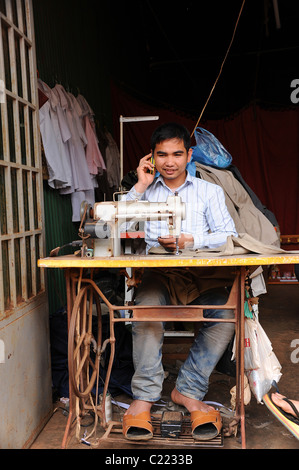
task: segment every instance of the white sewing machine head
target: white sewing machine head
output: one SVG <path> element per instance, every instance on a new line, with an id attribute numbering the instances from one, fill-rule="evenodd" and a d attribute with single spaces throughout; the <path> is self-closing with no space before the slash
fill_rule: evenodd
<path id="1" fill-rule="evenodd" d="M 81 230 L 81 237 L 85 239 L 92 239 L 92 246 L 88 252 L 88 256 L 121 256 L 121 233 L 127 230 L 129 226 L 137 222 L 164 220 L 168 223 L 170 235 L 178 239 L 181 233 L 181 223 L 185 216 L 185 205 L 177 194 L 173 196 L 169 196 L 166 202 L 130 201 L 112 201 L 96 203 L 93 208 L 85 201 L 81 204 L 81 209 L 87 216 L 84 226 Z"/>

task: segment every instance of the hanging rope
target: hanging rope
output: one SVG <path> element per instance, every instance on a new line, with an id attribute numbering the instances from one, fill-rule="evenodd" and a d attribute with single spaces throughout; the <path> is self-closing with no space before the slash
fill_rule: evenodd
<path id="1" fill-rule="evenodd" d="M 210 99 L 222 72 L 223 68 L 224 65 L 232 45 L 240 18 L 245 2 L 245 0 L 243 0 L 239 14 L 236 22 L 231 40 L 222 63 L 220 69 L 219 73 L 212 88 L 205 104 L 203 108 L 195 126 L 191 134 L 191 138 L 192 137 L 201 119 L 207 105 Z"/>

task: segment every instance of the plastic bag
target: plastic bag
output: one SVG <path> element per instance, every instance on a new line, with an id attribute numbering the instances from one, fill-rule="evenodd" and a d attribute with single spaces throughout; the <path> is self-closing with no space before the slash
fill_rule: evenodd
<path id="1" fill-rule="evenodd" d="M 245 331 L 244 358 L 244 364 L 245 370 L 249 370 L 256 369 L 260 368 L 265 360 L 269 357 L 272 352 L 272 345 L 268 337 L 257 319 L 246 318 L 244 327 Z"/>
<path id="2" fill-rule="evenodd" d="M 255 369 L 259 368 L 261 364 L 259 355 L 258 351 L 257 336 L 257 325 L 256 321 L 252 319 L 246 318 L 244 326 L 245 333 L 244 344 L 244 367 L 246 371 Z"/>
<path id="3" fill-rule="evenodd" d="M 273 381 L 279 382 L 281 375 L 281 366 L 276 356 L 273 351 L 271 342 L 256 317 L 255 319 L 245 319 L 245 335 L 244 362 L 245 372 L 247 376 L 251 390 L 256 398 L 258 402 L 262 402 L 262 398 L 271 388 Z"/>
<path id="4" fill-rule="evenodd" d="M 253 370 L 247 371 L 246 374 L 249 382 L 250 388 L 259 403 L 261 403 L 264 395 L 268 393 L 271 388 L 274 380 L 277 384 L 281 377 L 281 366 L 276 356 L 272 350 L 272 353 L 269 355 L 260 368 Z"/>
<path id="5" fill-rule="evenodd" d="M 232 161 L 232 157 L 219 141 L 213 134 L 206 130 L 202 128 L 198 127 L 195 131 L 196 146 L 192 147 L 193 151 L 192 156 L 192 160 L 206 165 L 211 166 L 218 168 L 226 168 L 230 165 Z"/>

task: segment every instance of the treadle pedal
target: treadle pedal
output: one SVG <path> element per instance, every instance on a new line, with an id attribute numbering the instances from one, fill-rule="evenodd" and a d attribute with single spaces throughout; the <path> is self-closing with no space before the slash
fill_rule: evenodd
<path id="1" fill-rule="evenodd" d="M 190 445 L 196 447 L 223 447 L 223 432 L 219 433 L 216 437 L 208 441 L 204 441 L 194 440 L 192 434 L 190 416 L 180 412 L 182 416 L 182 426 L 181 431 L 177 437 L 178 438 L 168 437 L 166 438 L 161 435 L 161 424 L 162 416 L 158 414 L 152 414 L 152 423 L 154 430 L 154 435 L 152 440 L 146 441 L 148 445 L 156 443 L 162 444 L 171 443 L 172 446 L 178 446 L 178 447 Z"/>
<path id="2" fill-rule="evenodd" d="M 161 437 L 164 438 L 178 438 L 182 430 L 182 426 L 183 416 L 181 412 L 177 411 L 164 411 L 161 418 L 160 427 Z"/>
<path id="3" fill-rule="evenodd" d="M 115 422 L 111 429 L 107 432 L 99 439 L 99 443 L 97 447 L 100 447 L 102 441 L 109 441 L 112 443 L 119 443 L 124 444 L 129 442 L 131 445 L 144 446 L 148 447 L 152 446 L 169 445 L 173 447 L 181 448 L 185 447 L 216 448 L 223 447 L 224 444 L 223 439 L 223 433 L 222 431 L 214 438 L 208 441 L 203 441 L 195 440 L 192 435 L 190 416 L 183 413 L 179 412 L 182 416 L 181 432 L 178 434 L 177 438 L 166 436 L 168 437 L 163 437 L 161 433 L 161 425 L 162 415 L 157 413 L 151 414 L 153 429 L 153 438 L 145 441 L 129 441 L 123 436 L 122 429 L 122 422 Z"/>

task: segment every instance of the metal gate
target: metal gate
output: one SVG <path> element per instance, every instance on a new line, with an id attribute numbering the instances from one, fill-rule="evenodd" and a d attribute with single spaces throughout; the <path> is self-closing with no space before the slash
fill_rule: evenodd
<path id="1" fill-rule="evenodd" d="M 0 406 L 1 410 L 0 431 L 0 448 L 17 448 L 28 447 L 51 410 L 51 375 L 50 367 L 48 313 L 44 274 L 37 266 L 37 259 L 44 254 L 42 165 L 41 160 L 38 108 L 38 101 L 33 16 L 31 0 L 0 0 L 0 101 L 1 105 L 0 122 L 0 388 Z"/>

